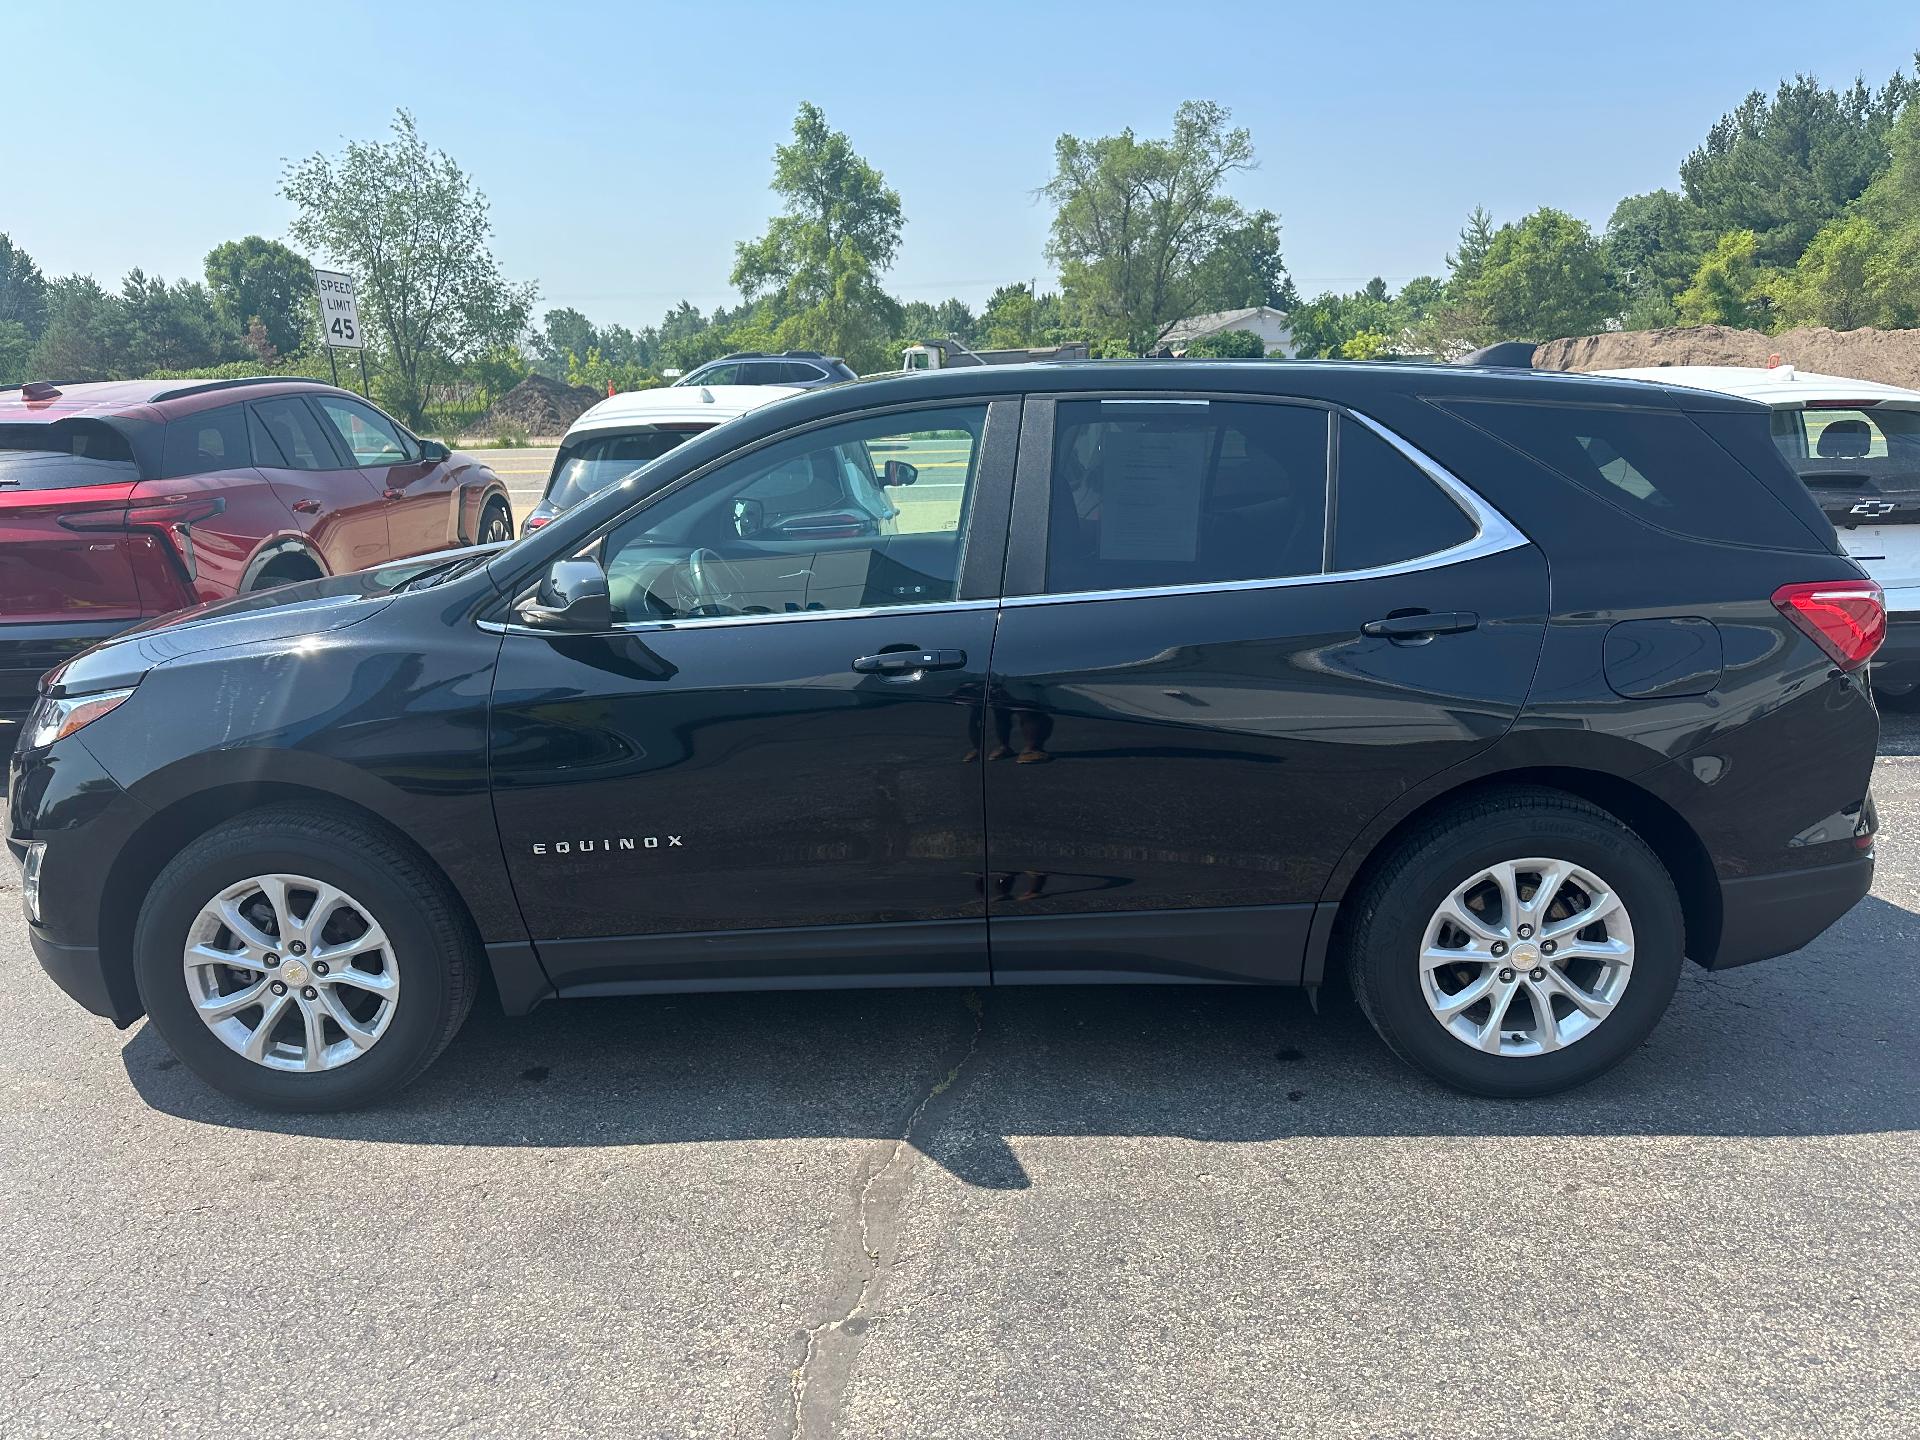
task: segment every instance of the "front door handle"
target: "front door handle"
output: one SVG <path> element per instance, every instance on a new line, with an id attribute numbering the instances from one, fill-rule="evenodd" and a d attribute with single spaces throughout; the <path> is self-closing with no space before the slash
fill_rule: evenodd
<path id="1" fill-rule="evenodd" d="M 311 514 L 318 513 L 322 507 L 318 500 L 311 498 L 302 498 L 292 502 L 291 509 L 296 512 L 304 514 Z"/>
<path id="2" fill-rule="evenodd" d="M 1361 628 L 1363 635 L 1400 640 L 1415 640 L 1442 634 L 1460 633 L 1476 629 L 1480 619 L 1475 612 L 1455 611 L 1451 612 L 1425 612 L 1394 615 L 1364 623 Z"/>
<path id="3" fill-rule="evenodd" d="M 853 659 L 851 667 L 857 674 L 906 675 L 928 670 L 958 669 L 967 664 L 966 651 L 954 649 L 910 650 L 889 651 Z"/>
<path id="4" fill-rule="evenodd" d="M 383 498 L 389 501 L 396 501 L 406 498 L 407 492 L 404 488 L 389 486 L 383 490 Z"/>

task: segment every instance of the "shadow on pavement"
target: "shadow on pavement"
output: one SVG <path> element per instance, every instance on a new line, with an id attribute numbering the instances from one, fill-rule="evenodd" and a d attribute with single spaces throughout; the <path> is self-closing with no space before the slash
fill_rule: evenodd
<path id="1" fill-rule="evenodd" d="M 1500 1102 L 1453 1094 L 1395 1062 L 1348 999 L 1332 991 L 1317 1017 L 1301 991 L 1181 987 L 739 994 L 554 1003 L 520 1020 L 507 1020 L 487 998 L 429 1075 L 388 1106 L 343 1115 L 282 1116 L 242 1108 L 201 1085 L 145 1026 L 128 1039 L 122 1058 L 134 1086 L 153 1108 L 197 1123 L 391 1144 L 608 1146 L 822 1137 L 900 1138 L 922 1103 L 939 1098 L 911 1136 L 924 1152 L 972 1185 L 1015 1190 L 1029 1183 L 1008 1136 L 1176 1136 L 1201 1141 L 1276 1141 L 1294 1137 L 1675 1135 L 1798 1136 L 1920 1129 L 1914 1041 L 1886 990 L 1885 958 L 1920 951 L 1920 916 L 1872 897 L 1800 955 L 1716 976 L 1689 966 L 1671 1012 L 1643 1050 L 1598 1083 L 1545 1101 Z"/>

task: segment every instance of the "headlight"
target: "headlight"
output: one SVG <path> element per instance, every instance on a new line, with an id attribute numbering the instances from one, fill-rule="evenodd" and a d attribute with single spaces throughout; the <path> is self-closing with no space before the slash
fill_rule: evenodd
<path id="1" fill-rule="evenodd" d="M 27 719 L 22 744 L 27 749 L 42 748 L 70 735 L 115 709 L 135 692 L 130 688 L 67 698 L 41 697 Z"/>

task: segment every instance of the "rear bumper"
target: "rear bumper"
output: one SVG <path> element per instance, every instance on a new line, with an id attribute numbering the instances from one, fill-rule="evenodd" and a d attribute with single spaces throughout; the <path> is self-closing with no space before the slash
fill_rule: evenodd
<path id="1" fill-rule="evenodd" d="M 76 621 L 0 624 L 0 721 L 21 720 L 32 707 L 41 677 L 78 653 L 138 622 L 135 618 L 106 621 Z"/>
<path id="2" fill-rule="evenodd" d="M 1720 944 L 1707 968 L 1726 969 L 1789 953 L 1803 947 L 1836 922 L 1869 892 L 1874 872 L 1874 858 L 1870 852 L 1857 859 L 1812 868 L 1722 882 L 1723 911 Z"/>
<path id="3" fill-rule="evenodd" d="M 1874 684 L 1892 692 L 1901 692 L 1920 684 L 1920 609 L 1893 610 L 1889 608 L 1887 636 L 1871 663 L 1871 676 Z M 1888 593 L 1890 607 L 1896 595 L 1920 604 L 1920 592 L 1906 590 Z"/>

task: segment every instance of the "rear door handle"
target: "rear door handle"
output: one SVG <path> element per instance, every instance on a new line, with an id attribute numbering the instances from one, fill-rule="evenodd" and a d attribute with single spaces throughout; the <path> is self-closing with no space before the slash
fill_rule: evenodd
<path id="1" fill-rule="evenodd" d="M 1475 612 L 1455 611 L 1451 612 L 1429 612 L 1395 615 L 1366 622 L 1360 627 L 1364 635 L 1398 640 L 1417 639 L 1436 635 L 1466 632 L 1477 628 L 1480 619 Z"/>
<path id="2" fill-rule="evenodd" d="M 406 497 L 407 491 L 403 488 L 389 486 L 383 490 L 383 497 L 389 501 L 397 501 Z"/>
<path id="3" fill-rule="evenodd" d="M 322 507 L 318 500 L 310 498 L 303 498 L 293 502 L 290 508 L 296 512 L 304 514 L 311 514 L 318 513 Z"/>
<path id="4" fill-rule="evenodd" d="M 851 669 L 861 674 L 904 675 L 929 670 L 958 669 L 967 664 L 966 651 L 954 649 L 889 651 L 853 659 Z"/>

